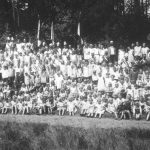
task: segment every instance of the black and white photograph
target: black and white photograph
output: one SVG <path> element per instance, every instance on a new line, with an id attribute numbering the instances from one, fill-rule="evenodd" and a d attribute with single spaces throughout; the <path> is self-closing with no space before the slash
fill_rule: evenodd
<path id="1" fill-rule="evenodd" d="M 0 0 L 0 150 L 150 150 L 150 0 Z"/>

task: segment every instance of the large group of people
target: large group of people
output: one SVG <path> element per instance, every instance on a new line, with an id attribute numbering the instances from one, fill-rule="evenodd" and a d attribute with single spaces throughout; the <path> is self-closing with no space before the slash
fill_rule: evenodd
<path id="1" fill-rule="evenodd" d="M 137 42 L 125 48 L 122 47 L 116 48 L 113 41 L 111 41 L 107 44 L 98 43 L 98 44 L 92 44 L 84 43 L 84 45 L 79 45 L 75 48 L 65 42 L 61 46 L 59 42 L 48 45 L 44 40 L 36 49 L 32 42 L 25 40 L 15 39 L 12 37 L 8 37 L 6 44 L 5 49 L 0 50 L 0 114 L 8 114 L 8 113 L 25 115 L 26 114 L 47 114 L 70 115 L 70 116 L 79 115 L 87 117 L 96 117 L 100 118 L 107 114 L 112 114 L 117 119 L 125 119 L 129 118 L 141 119 L 144 115 L 146 120 L 150 120 L 150 66 L 149 68 L 150 60 L 150 50 L 145 43 L 141 44 L 141 45 Z"/>

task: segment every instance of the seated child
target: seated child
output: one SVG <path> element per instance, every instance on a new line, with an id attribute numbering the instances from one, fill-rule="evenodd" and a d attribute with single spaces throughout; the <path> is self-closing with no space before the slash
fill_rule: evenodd
<path id="1" fill-rule="evenodd" d="M 75 111 L 75 104 L 73 100 L 73 98 L 69 98 L 68 102 L 67 103 L 67 111 L 68 111 L 70 116 L 74 116 L 75 114 L 74 109 Z"/>
<path id="2" fill-rule="evenodd" d="M 63 116 L 65 112 L 66 108 L 65 106 L 66 106 L 63 98 L 59 98 L 59 100 L 57 104 L 57 109 L 59 112 L 59 116 Z"/>
<path id="3" fill-rule="evenodd" d="M 136 119 L 140 119 L 142 115 L 142 110 L 139 100 L 137 100 L 133 102 L 132 111 L 133 111 L 133 115 Z"/>
<path id="4" fill-rule="evenodd" d="M 94 104 L 92 98 L 90 98 L 89 101 L 89 105 L 87 111 L 87 116 L 89 117 L 93 117 L 94 113 Z"/>
<path id="5" fill-rule="evenodd" d="M 114 114 L 116 119 L 118 118 L 117 112 L 114 102 L 113 104 L 113 99 L 111 98 L 109 98 L 108 103 L 108 107 L 107 105 L 106 111 L 109 113 Z"/>
<path id="6" fill-rule="evenodd" d="M 95 119 L 99 114 L 99 118 L 103 117 L 102 116 L 102 114 L 103 116 L 106 110 L 104 103 L 103 103 L 99 100 L 97 104 L 95 104 Z"/>

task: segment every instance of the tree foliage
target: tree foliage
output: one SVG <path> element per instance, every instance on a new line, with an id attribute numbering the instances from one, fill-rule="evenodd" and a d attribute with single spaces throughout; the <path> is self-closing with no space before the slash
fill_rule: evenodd
<path id="1" fill-rule="evenodd" d="M 123 42 L 128 39 L 133 40 L 145 40 L 146 36 L 150 31 L 150 22 L 147 11 L 150 6 L 150 4 L 148 0 L 93 0 L 1 0 L 0 11 L 0 32 L 1 36 L 7 29 L 11 32 L 19 33 L 23 31 L 26 31 L 30 33 L 36 34 L 37 31 L 38 17 L 39 14 L 42 23 L 41 28 L 41 39 L 50 39 L 50 28 L 52 21 L 54 22 L 55 36 L 56 41 L 65 39 L 68 40 L 77 36 L 77 25 L 80 20 L 81 24 L 81 33 L 82 37 L 88 41 L 95 42 L 105 39 L 113 39 L 118 41 Z"/>

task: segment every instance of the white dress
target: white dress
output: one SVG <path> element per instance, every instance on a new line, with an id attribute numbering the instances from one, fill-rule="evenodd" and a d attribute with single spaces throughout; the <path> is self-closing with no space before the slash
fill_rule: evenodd
<path id="1" fill-rule="evenodd" d="M 88 111 L 88 113 L 92 114 L 93 112 L 94 114 L 94 104 L 92 103 L 93 104 L 89 104 Z"/>
<path id="2" fill-rule="evenodd" d="M 75 106 L 73 102 L 68 102 L 67 104 L 67 108 L 68 112 L 73 112 L 75 108 Z"/>
<path id="3" fill-rule="evenodd" d="M 95 105 L 96 107 L 95 113 L 98 114 L 104 114 L 105 110 L 105 108 L 103 104 L 97 104 Z"/>
<path id="4" fill-rule="evenodd" d="M 98 91 L 102 91 L 105 90 L 105 82 L 103 77 L 98 77 Z"/>

